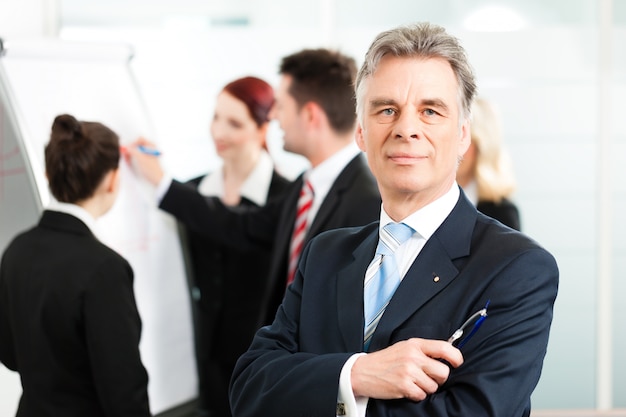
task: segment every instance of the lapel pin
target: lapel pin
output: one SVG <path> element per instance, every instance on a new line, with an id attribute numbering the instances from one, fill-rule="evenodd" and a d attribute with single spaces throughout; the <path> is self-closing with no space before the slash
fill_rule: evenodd
<path id="1" fill-rule="evenodd" d="M 433 280 L 435 283 L 439 282 L 440 278 L 438 275 L 434 274 L 433 275 Z"/>

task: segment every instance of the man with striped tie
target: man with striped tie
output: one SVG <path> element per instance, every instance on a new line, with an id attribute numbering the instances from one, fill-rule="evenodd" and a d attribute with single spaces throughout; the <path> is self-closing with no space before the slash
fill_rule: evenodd
<path id="1" fill-rule="evenodd" d="M 330 416 L 529 417 L 531 394 L 539 379 L 546 350 L 558 284 L 558 268 L 552 255 L 528 237 L 478 212 L 455 181 L 456 167 L 470 144 L 470 107 L 476 90 L 474 76 L 460 42 L 440 27 L 425 23 L 384 31 L 373 42 L 356 79 L 358 125 L 356 139 L 378 183 L 383 203 L 379 224 L 329 231 L 314 237 L 304 249 L 295 276 L 272 325 L 258 331 L 249 350 L 239 359 L 231 381 L 230 398 L 234 416 Z"/>
<path id="2" fill-rule="evenodd" d="M 341 227 L 364 225 L 376 221 L 380 212 L 381 202 L 379 191 L 362 151 L 355 144 L 356 113 L 353 87 L 357 69 L 354 59 L 337 51 L 322 48 L 301 50 L 283 58 L 278 71 L 281 75 L 270 117 L 278 121 L 283 132 L 285 150 L 305 157 L 311 166 L 278 197 L 269 199 L 265 206 L 229 208 L 216 197 L 204 197 L 186 184 L 173 180 L 164 174 L 157 157 L 133 150 L 132 157 L 138 172 L 157 186 L 162 196 L 159 207 L 175 216 L 191 231 L 207 239 L 240 251 L 273 245 L 268 274 L 260 272 L 257 279 L 266 283 L 266 294 L 241 289 L 242 303 L 251 297 L 260 298 L 264 306 L 259 317 L 259 326 L 271 323 L 288 286 L 293 278 L 301 250 L 310 239 L 321 232 Z"/>

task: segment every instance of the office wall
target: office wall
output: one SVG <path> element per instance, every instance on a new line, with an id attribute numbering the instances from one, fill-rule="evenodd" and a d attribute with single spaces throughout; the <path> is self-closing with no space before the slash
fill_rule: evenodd
<path id="1" fill-rule="evenodd" d="M 626 239 L 623 234 L 626 229 L 626 201 L 626 126 L 624 122 L 626 89 L 626 48 L 622 47 L 626 44 L 626 2 L 622 1 L 616 9 L 621 20 L 616 28 L 613 43 L 615 52 L 614 56 L 612 73 L 614 80 L 610 99 L 613 104 L 612 118 L 613 146 L 611 150 L 612 159 L 610 165 L 612 172 L 612 193 L 614 197 L 612 211 L 614 223 L 612 268 L 613 272 L 613 289 L 612 293 L 613 319 L 611 331 L 615 336 L 612 344 L 614 363 L 614 370 L 613 377 L 614 381 L 613 394 L 615 406 L 626 408 L 626 357 L 626 337 L 623 332 L 626 327 L 626 304 L 623 299 L 626 294 L 626 279 L 623 271 L 626 271 Z"/>
<path id="2" fill-rule="evenodd" d="M 0 0 L 0 37 L 35 37 L 44 35 L 53 30 L 52 23 L 58 20 L 57 0 Z"/>

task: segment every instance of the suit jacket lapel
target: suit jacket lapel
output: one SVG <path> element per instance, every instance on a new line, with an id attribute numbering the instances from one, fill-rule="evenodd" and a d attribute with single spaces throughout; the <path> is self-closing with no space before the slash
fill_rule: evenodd
<path id="1" fill-rule="evenodd" d="M 363 157 L 359 154 L 351 160 L 341 172 L 333 184 L 320 207 L 307 233 L 306 242 L 312 237 L 327 229 L 324 225 L 327 223 L 328 219 L 332 217 L 335 211 L 337 206 L 341 201 L 341 196 L 352 181 L 353 176 L 357 173 L 359 164 L 363 161 L 359 159 Z"/>
<path id="2" fill-rule="evenodd" d="M 371 232 L 368 236 L 356 249 L 353 253 L 353 262 L 349 263 L 346 268 L 338 272 L 337 277 L 337 296 L 338 300 L 337 307 L 338 320 L 346 351 L 361 351 L 363 347 L 363 329 L 364 325 L 363 310 L 363 283 L 366 269 L 373 258 L 378 240 L 378 223 L 366 226 L 372 228 Z"/>
<path id="3" fill-rule="evenodd" d="M 468 255 L 471 241 L 472 234 L 477 215 L 476 210 L 462 193 L 459 201 L 449 216 L 435 233 L 428 241 L 412 265 L 396 291 L 380 320 L 371 342 L 370 350 L 377 350 L 388 345 L 392 331 L 397 328 L 429 300 L 454 280 L 458 274 L 458 270 L 453 261 L 458 258 Z"/>

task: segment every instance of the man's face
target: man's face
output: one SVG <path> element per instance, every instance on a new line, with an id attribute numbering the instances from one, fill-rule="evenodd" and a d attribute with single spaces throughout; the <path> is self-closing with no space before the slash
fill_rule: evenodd
<path id="1" fill-rule="evenodd" d="M 384 57 L 375 73 L 364 81 L 363 112 L 356 134 L 357 144 L 367 155 L 369 165 L 378 182 L 383 200 L 390 203 L 410 200 L 416 203 L 416 208 L 420 208 L 439 197 L 449 190 L 455 178 L 458 157 L 464 154 L 470 142 L 468 121 L 459 122 L 460 113 L 457 81 L 449 62 L 439 58 L 426 59 L 390 57 Z"/>
<path id="2" fill-rule="evenodd" d="M 292 77 L 288 75 L 282 75 L 279 85 L 275 93 L 275 103 L 270 115 L 271 118 L 277 120 L 283 132 L 284 150 L 306 156 L 304 144 L 306 132 L 302 115 L 296 101 L 289 91 L 292 81 Z"/>

